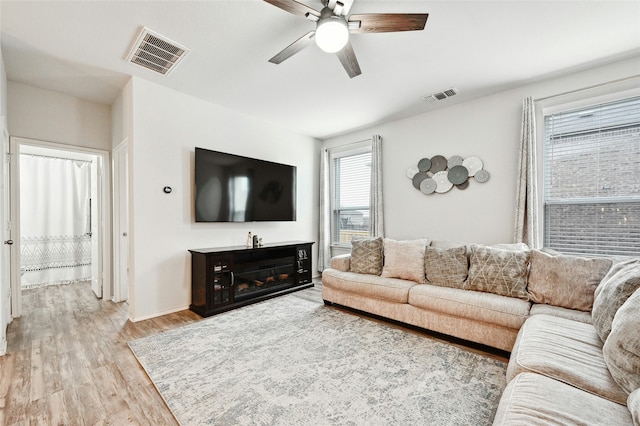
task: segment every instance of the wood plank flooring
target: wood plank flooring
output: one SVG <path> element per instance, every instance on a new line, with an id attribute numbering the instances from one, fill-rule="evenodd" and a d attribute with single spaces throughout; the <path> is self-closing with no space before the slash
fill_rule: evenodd
<path id="1" fill-rule="evenodd" d="M 53 286 L 23 291 L 23 317 L 14 320 L 8 329 L 8 354 L 0 359 L 0 425 L 178 425 L 126 344 L 127 341 L 175 328 L 199 320 L 199 316 L 189 310 L 135 323 L 128 321 L 128 304 L 99 300 L 93 294 L 88 283 L 71 285 Z"/>
<path id="2" fill-rule="evenodd" d="M 126 303 L 115 303 L 97 299 L 87 283 L 24 290 L 23 295 L 23 317 L 14 320 L 8 329 L 8 354 L 0 359 L 0 425 L 178 425 L 144 371 L 139 365 L 126 343 L 131 340 L 165 331 L 201 320 L 198 315 L 188 310 L 136 323 L 128 321 L 129 309 Z M 317 283 L 315 288 L 306 289 L 292 294 L 321 303 L 321 286 Z M 420 331 L 384 322 L 389 325 L 433 339 L 443 340 Z M 452 342 L 458 346 L 503 360 L 507 358 Z M 350 310 L 344 310 L 349 314 L 363 316 Z"/>

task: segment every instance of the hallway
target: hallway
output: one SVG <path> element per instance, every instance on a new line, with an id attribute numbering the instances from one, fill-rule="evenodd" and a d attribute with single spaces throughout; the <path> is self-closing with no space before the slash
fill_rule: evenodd
<path id="1" fill-rule="evenodd" d="M 77 284 L 51 286 L 25 290 L 23 294 L 24 309 L 22 317 L 16 319 L 8 326 L 8 354 L 0 359 L 0 425 L 42 424 L 87 425 L 101 424 L 128 425 L 174 425 L 175 420 L 128 348 L 126 341 L 178 327 L 199 320 L 199 316 L 189 310 L 135 323 L 128 322 L 128 305 L 96 299 L 88 281 Z"/>

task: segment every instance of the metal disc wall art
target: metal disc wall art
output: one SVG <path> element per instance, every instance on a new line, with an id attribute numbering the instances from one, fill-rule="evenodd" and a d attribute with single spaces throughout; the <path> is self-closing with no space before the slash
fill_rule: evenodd
<path id="1" fill-rule="evenodd" d="M 473 156 L 465 158 L 455 155 L 448 158 L 448 159 L 441 155 L 437 155 L 430 158 L 421 158 L 416 165 L 408 168 L 406 173 L 408 178 L 412 180 L 413 186 L 424 194 L 441 193 L 449 192 L 454 186 L 462 191 L 467 188 L 471 179 L 479 183 L 484 183 L 488 181 L 490 177 L 489 172 L 484 169 L 484 164 L 480 158 Z"/>

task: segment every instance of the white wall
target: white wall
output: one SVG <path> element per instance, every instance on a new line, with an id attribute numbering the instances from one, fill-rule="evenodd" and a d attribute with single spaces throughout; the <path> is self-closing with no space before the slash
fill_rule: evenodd
<path id="1" fill-rule="evenodd" d="M 640 57 L 585 71 L 533 83 L 519 88 L 425 113 L 414 117 L 378 125 L 324 141 L 324 146 L 335 146 L 368 138 L 375 133 L 383 137 L 383 179 L 385 226 L 385 236 L 397 239 L 408 239 L 426 236 L 436 239 L 460 240 L 485 243 L 510 242 L 513 238 L 513 229 L 517 168 L 518 163 L 522 99 L 528 96 L 540 98 L 634 75 L 640 74 Z M 439 154 L 447 157 L 458 155 L 464 157 L 477 156 L 483 160 L 485 167 L 491 174 L 490 180 L 482 185 L 472 181 L 466 190 L 452 189 L 449 193 L 425 195 L 415 189 L 406 175 L 407 168 L 415 166 L 420 158 Z M 550 100 L 545 103 L 565 101 L 569 98 L 590 96 L 595 92 L 618 89 L 614 86 Z M 638 85 L 638 79 L 631 84 Z"/>
<path id="2" fill-rule="evenodd" d="M 9 275 L 6 269 L 10 266 L 4 263 L 3 259 L 9 247 L 3 244 L 2 249 L 3 253 L 0 256 L 0 355 L 4 355 L 6 351 L 6 334 L 7 326 L 10 320 L 10 300 L 9 296 L 10 282 L 6 279 Z M 0 49 L 0 132 L 5 132 L 5 120 L 7 113 L 7 81 L 2 52 Z M 5 192 L 10 190 L 4 186 L 3 173 L 7 163 L 3 161 L 0 167 L 0 198 L 3 204 L 1 208 L 0 217 L 1 227 L 0 229 L 1 245 L 8 235 L 4 234 L 6 229 L 5 222 L 9 218 L 5 218 L 4 209 Z M 3 145 L 0 149 L 0 153 L 4 157 L 5 149 Z M 0 143 L 4 144 L 4 136 L 0 134 Z"/>
<path id="3" fill-rule="evenodd" d="M 111 151 L 111 110 L 110 106 L 97 103 L 15 82 L 8 81 L 8 120 L 10 135 L 19 137 L 63 144 Z"/>
<path id="4" fill-rule="evenodd" d="M 320 142 L 306 136 L 291 133 L 262 121 L 232 112 L 210 103 L 174 91 L 141 79 L 133 78 L 133 135 L 131 143 L 131 220 L 130 224 L 131 250 L 130 292 L 131 318 L 137 320 L 187 308 L 190 303 L 191 262 L 188 249 L 237 245 L 244 245 L 248 231 L 258 234 L 267 243 L 295 240 L 317 241 L 318 215 L 318 183 Z M 242 223 L 195 223 L 193 209 L 194 200 L 193 175 L 194 150 L 196 146 L 297 166 L 297 222 Z M 170 195 L 162 192 L 165 186 L 173 187 L 173 191 Z"/>

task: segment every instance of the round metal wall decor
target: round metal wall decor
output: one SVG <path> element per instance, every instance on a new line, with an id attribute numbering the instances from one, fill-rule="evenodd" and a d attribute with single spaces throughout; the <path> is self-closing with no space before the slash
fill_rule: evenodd
<path id="1" fill-rule="evenodd" d="M 409 169 L 408 167 L 406 174 L 409 179 L 412 179 L 419 171 L 418 167 L 410 167 Z"/>
<path id="2" fill-rule="evenodd" d="M 441 155 L 436 155 L 430 158 L 426 157 L 420 159 L 415 166 L 409 167 L 406 172 L 407 177 L 412 180 L 413 186 L 425 195 L 436 193 L 445 193 L 451 190 L 454 186 L 460 190 L 464 190 L 468 188 L 472 179 L 479 183 L 484 183 L 488 181 L 490 177 L 489 172 L 484 169 L 484 164 L 481 159 L 475 156 L 464 158 L 458 155 L 454 155 L 447 158 Z"/>
<path id="3" fill-rule="evenodd" d="M 431 166 L 431 160 L 428 158 L 422 158 L 418 163 L 418 167 L 419 171 L 426 172 L 430 170 Z"/>
<path id="4" fill-rule="evenodd" d="M 426 195 L 431 194 L 435 191 L 436 191 L 437 185 L 436 181 L 432 178 L 428 178 L 423 180 L 420 184 L 420 191 Z"/>
<path id="5" fill-rule="evenodd" d="M 417 190 L 418 188 L 419 191 L 421 182 L 429 177 L 426 172 L 419 172 L 412 179 L 413 185 Z"/>
<path id="6" fill-rule="evenodd" d="M 462 165 L 458 165 L 449 169 L 447 173 L 448 180 L 455 185 L 459 185 L 467 181 L 469 174 L 467 168 Z"/>
<path id="7" fill-rule="evenodd" d="M 447 161 L 448 168 L 452 168 L 459 165 L 462 165 L 464 160 L 461 156 L 455 155 L 450 157 L 449 158 Z"/>
<path id="8" fill-rule="evenodd" d="M 484 183 L 488 181 L 490 177 L 490 176 L 489 172 L 483 169 L 484 170 L 479 170 L 475 175 L 475 180 L 480 183 Z"/>
<path id="9" fill-rule="evenodd" d="M 429 170 L 430 172 L 434 174 L 447 169 L 447 160 L 444 156 L 438 155 L 437 155 L 431 158 L 431 166 Z"/>
<path id="10" fill-rule="evenodd" d="M 468 157 L 463 161 L 463 165 L 467 168 L 469 172 L 469 176 L 475 176 L 475 175 L 478 171 L 483 169 L 483 162 L 477 157 Z"/>

